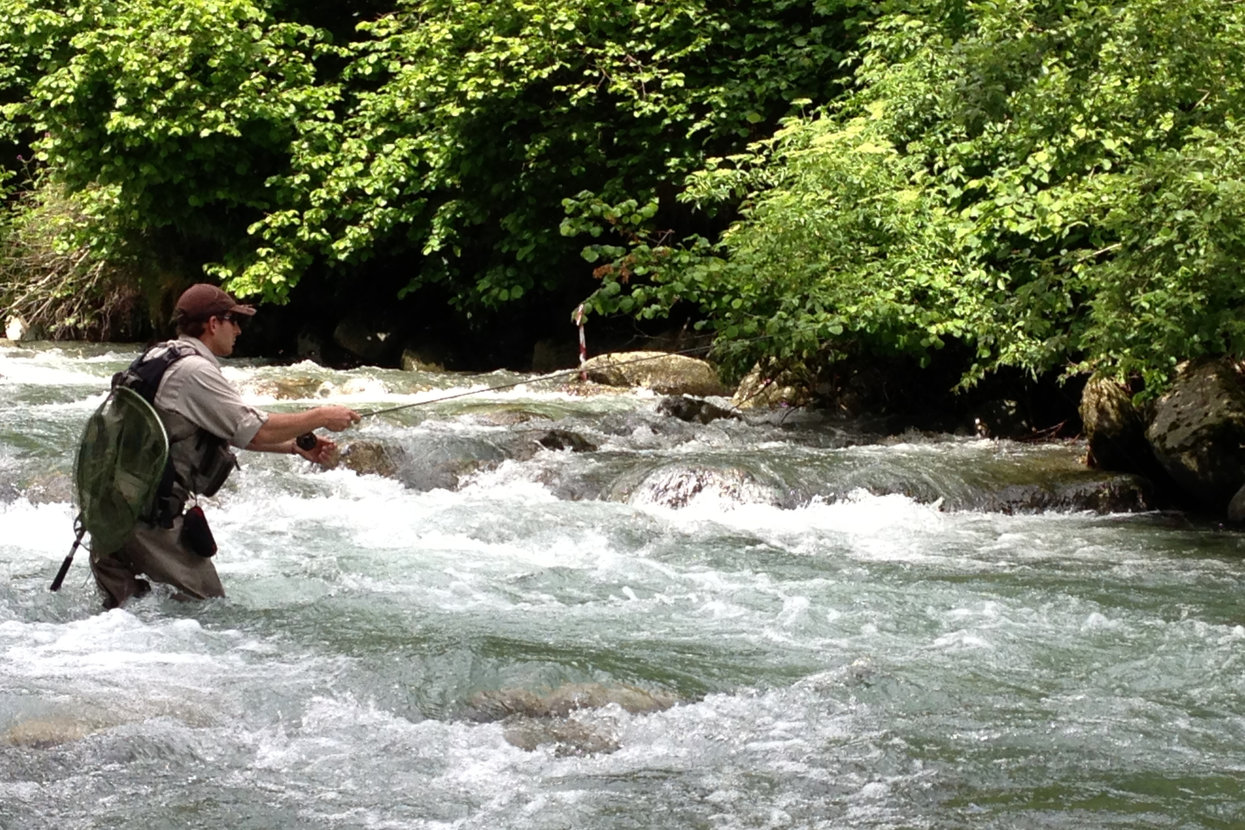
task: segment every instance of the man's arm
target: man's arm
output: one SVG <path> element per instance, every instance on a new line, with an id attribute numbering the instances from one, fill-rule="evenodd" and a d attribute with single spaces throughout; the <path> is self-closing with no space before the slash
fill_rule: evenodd
<path id="1" fill-rule="evenodd" d="M 268 413 L 268 417 L 247 446 L 248 450 L 291 453 L 294 438 L 319 428 L 325 428 L 338 433 L 362 419 L 358 413 L 346 407 L 331 405 L 318 407 L 296 413 Z"/>

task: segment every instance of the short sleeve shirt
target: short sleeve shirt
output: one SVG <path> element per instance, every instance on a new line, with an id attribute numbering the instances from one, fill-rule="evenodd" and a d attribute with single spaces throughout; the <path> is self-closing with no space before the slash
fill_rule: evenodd
<path id="1" fill-rule="evenodd" d="M 175 362 L 166 370 L 155 397 L 155 407 L 178 414 L 197 426 L 227 441 L 235 447 L 244 448 L 249 445 L 269 415 L 244 403 L 238 390 L 223 376 L 217 357 L 197 338 L 182 335 L 177 341 L 194 347 L 196 353 Z"/>

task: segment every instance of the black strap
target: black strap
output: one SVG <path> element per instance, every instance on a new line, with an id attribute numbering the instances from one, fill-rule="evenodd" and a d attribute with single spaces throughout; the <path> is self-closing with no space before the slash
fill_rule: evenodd
<path id="1" fill-rule="evenodd" d="M 133 361 L 127 369 L 113 375 L 112 386 L 122 385 L 134 390 L 153 406 L 161 382 L 168 369 L 177 361 L 198 353 L 192 345 L 175 341 L 169 341 L 147 350 Z M 173 495 L 173 488 L 178 478 L 172 462 L 171 452 L 167 459 L 150 509 L 144 519 L 152 524 L 170 528 L 174 519 L 180 514 L 182 506 Z"/>

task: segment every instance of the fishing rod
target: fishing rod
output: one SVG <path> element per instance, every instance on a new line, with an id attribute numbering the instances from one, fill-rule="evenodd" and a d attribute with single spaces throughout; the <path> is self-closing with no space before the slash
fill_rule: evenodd
<path id="1" fill-rule="evenodd" d="M 561 370 L 551 373 L 508 383 L 495 385 L 480 389 L 474 389 L 442 396 L 360 413 L 360 418 L 365 418 L 480 394 L 484 394 L 512 388 L 523 385 L 581 374 L 585 371 L 582 366 L 580 368 Z M 712 350 L 713 346 L 709 345 L 671 352 L 667 352 L 620 362 L 613 365 L 620 367 L 661 359 L 672 355 L 687 356 Z M 313 431 L 299 435 L 295 442 L 299 448 L 309 451 L 315 448 L 318 440 Z"/>

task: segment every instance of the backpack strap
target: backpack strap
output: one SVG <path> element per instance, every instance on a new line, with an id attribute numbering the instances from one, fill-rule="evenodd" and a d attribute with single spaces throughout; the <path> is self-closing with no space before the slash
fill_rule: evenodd
<path id="1" fill-rule="evenodd" d="M 112 387 L 125 386 L 137 392 L 146 400 L 153 405 L 161 381 L 168 368 L 178 361 L 197 353 L 193 346 L 177 341 L 170 341 L 150 348 L 132 362 L 126 370 L 113 374 Z"/>
<path id="2" fill-rule="evenodd" d="M 198 353 L 193 346 L 174 340 L 150 348 L 132 362 L 129 367 L 113 376 L 112 387 L 125 386 L 135 391 L 154 406 L 155 398 L 164 375 L 175 362 Z M 181 505 L 172 492 L 178 478 L 170 455 L 166 461 L 151 507 L 145 519 L 153 524 L 171 528 L 174 517 L 180 513 Z"/>

